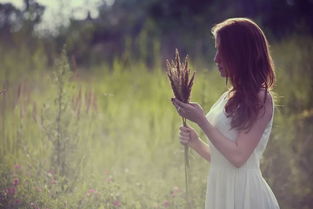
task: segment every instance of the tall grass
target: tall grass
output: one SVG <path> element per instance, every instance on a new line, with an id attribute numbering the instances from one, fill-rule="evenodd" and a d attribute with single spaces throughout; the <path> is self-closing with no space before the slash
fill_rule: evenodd
<path id="1" fill-rule="evenodd" d="M 28 57 L 25 49 L 24 56 L 6 53 L 0 67 L 1 89 L 6 88 L 8 92 L 0 95 L 1 122 L 0 171 L 0 208 L 146 208 L 184 208 L 184 169 L 183 148 L 178 141 L 178 128 L 181 122 L 170 101 L 171 94 L 164 70 L 159 68 L 149 69 L 141 63 L 129 63 L 125 65 L 117 59 L 112 68 L 105 64 L 88 69 L 77 69 L 75 76 L 72 76 L 65 56 L 58 58 L 60 64 L 52 68 L 46 67 L 40 58 L 40 53 L 33 57 Z M 273 44 L 271 48 L 277 68 L 277 85 L 275 89 L 278 99 L 273 130 L 262 164 L 263 173 L 274 191 L 282 208 L 312 208 L 312 186 L 310 182 L 312 157 L 312 134 L 310 130 L 312 122 L 312 62 L 310 58 L 313 48 L 313 40 L 309 37 L 293 37 L 280 43 Z M 192 100 L 201 103 L 206 111 L 226 88 L 224 81 L 212 65 L 209 70 L 197 69 L 197 80 L 193 88 Z M 194 209 L 203 208 L 206 188 L 206 178 L 209 164 L 191 151 L 192 186 Z M 16 63 L 17 56 L 22 60 Z"/>

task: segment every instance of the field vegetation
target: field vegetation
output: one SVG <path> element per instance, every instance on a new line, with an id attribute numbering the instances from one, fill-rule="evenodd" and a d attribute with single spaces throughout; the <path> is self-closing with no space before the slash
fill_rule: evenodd
<path id="1" fill-rule="evenodd" d="M 184 150 L 178 139 L 178 131 L 181 121 L 170 101 L 172 94 L 165 72 L 165 60 L 159 57 L 154 58 L 161 63 L 152 68 L 141 62 L 125 62 L 116 58 L 112 65 L 103 64 L 86 69 L 79 67 L 65 50 L 54 61 L 53 67 L 47 66 L 39 47 L 31 56 L 24 50 L 1 51 L 2 59 L 0 66 L 2 94 L 0 100 L 1 117 L 0 176 L 0 208 L 47 208 L 51 209 L 68 208 L 121 208 L 125 209 L 172 208 L 184 208 Z M 313 108 L 312 91 L 313 65 L 311 59 L 313 48 L 313 38 L 305 36 L 294 36 L 272 44 L 271 49 L 276 66 L 277 82 L 273 90 L 276 95 L 275 119 L 272 134 L 262 162 L 262 171 L 277 197 L 282 209 L 312 208 L 312 184 L 310 179 L 313 174 L 312 165 L 312 132 Z M 192 94 L 192 100 L 200 103 L 206 111 L 228 87 L 218 73 L 212 61 L 205 67 L 201 67 L 191 59 L 191 68 L 197 72 Z M 210 164 L 193 152 L 190 157 L 191 165 L 191 186 L 190 191 L 195 209 L 204 207 L 207 174 Z M 202 140 L 207 140 L 201 131 Z"/>

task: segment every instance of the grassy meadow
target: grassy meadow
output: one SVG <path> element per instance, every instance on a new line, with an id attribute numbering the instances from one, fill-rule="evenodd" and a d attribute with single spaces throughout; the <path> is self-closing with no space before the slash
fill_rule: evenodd
<path id="1" fill-rule="evenodd" d="M 0 97 L 0 135 L 0 208 L 65 209 L 143 209 L 184 208 L 184 161 L 183 148 L 178 139 L 178 129 L 182 122 L 175 111 L 170 101 L 172 94 L 163 66 L 166 61 L 159 58 L 161 64 L 151 69 L 141 63 L 134 63 L 115 60 L 112 66 L 104 64 L 87 69 L 78 68 L 65 54 L 55 58 L 55 65 L 48 68 L 42 52 L 39 48 L 30 56 L 26 47 L 18 50 L 6 51 L 0 50 L 2 57 L 0 64 L 0 84 L 3 91 Z M 294 36 L 277 43 L 273 43 L 271 49 L 276 67 L 277 81 L 274 91 L 276 95 L 275 119 L 271 137 L 262 162 L 262 171 L 283 209 L 301 208 L 305 209 L 312 208 L 313 202 L 312 167 L 313 129 L 313 105 L 312 96 L 313 63 L 311 57 L 313 50 L 313 37 Z M 220 76 L 211 60 L 205 69 L 197 66 L 191 59 L 191 69 L 197 71 L 191 99 L 200 103 L 206 111 L 227 88 L 225 81 Z M 192 151 L 191 156 L 191 193 L 194 209 L 204 208 L 206 185 L 209 163 Z M 201 139 L 207 140 L 201 131 Z"/>

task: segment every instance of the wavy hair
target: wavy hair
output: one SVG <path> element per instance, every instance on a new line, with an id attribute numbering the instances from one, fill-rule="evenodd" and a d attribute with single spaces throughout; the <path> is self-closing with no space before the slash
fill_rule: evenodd
<path id="1" fill-rule="evenodd" d="M 230 18 L 214 26 L 211 31 L 215 38 L 219 37 L 219 49 L 223 62 L 224 69 L 226 70 L 226 84 L 230 80 L 232 87 L 229 93 L 229 98 L 230 97 L 225 106 L 225 110 L 227 117 L 231 117 L 231 127 L 240 130 L 249 130 L 257 118 L 259 112 L 265 104 L 267 94 L 274 84 L 275 80 L 275 75 L 273 62 L 269 52 L 269 44 L 263 32 L 258 25 L 248 18 Z M 263 101 L 260 101 L 258 94 L 263 88 L 265 91 L 265 96 Z"/>

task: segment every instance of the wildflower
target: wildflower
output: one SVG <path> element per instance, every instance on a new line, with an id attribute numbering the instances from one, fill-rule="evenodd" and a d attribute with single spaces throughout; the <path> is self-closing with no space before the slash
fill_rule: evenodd
<path id="1" fill-rule="evenodd" d="M 15 164 L 14 167 L 15 170 L 17 171 L 21 169 L 21 165 L 17 164 Z"/>
<path id="2" fill-rule="evenodd" d="M 47 174 L 51 179 L 53 177 L 53 173 L 49 171 L 48 170 Z"/>
<path id="3" fill-rule="evenodd" d="M 86 196 L 92 196 L 90 195 L 95 194 L 98 192 L 94 189 L 89 189 L 86 194 Z"/>
<path id="4" fill-rule="evenodd" d="M 170 194 L 173 198 L 176 197 L 179 192 L 181 192 L 181 189 L 179 187 L 175 186 L 174 186 L 171 191 Z"/>
<path id="5" fill-rule="evenodd" d="M 89 189 L 88 192 L 91 193 L 95 193 L 98 192 L 94 189 Z"/>
<path id="6" fill-rule="evenodd" d="M 16 191 L 15 187 L 10 187 L 8 188 L 4 191 L 8 194 L 6 195 L 13 196 L 14 196 L 16 192 Z"/>
<path id="7" fill-rule="evenodd" d="M 116 207 L 120 207 L 121 206 L 121 202 L 118 200 L 116 200 L 111 203 Z"/>
<path id="8" fill-rule="evenodd" d="M 35 203 L 31 202 L 30 205 L 33 209 L 40 209 Z"/>
<path id="9" fill-rule="evenodd" d="M 54 179 L 51 179 L 50 182 L 50 184 L 56 184 L 58 182 Z"/>
<path id="10" fill-rule="evenodd" d="M 167 200 L 166 199 L 163 203 L 163 206 L 166 208 L 168 208 L 170 204 L 171 203 Z"/>
<path id="11" fill-rule="evenodd" d="M 106 179 L 107 181 L 108 182 L 112 182 L 113 181 L 113 177 L 111 176 L 110 176 Z"/>
<path id="12" fill-rule="evenodd" d="M 19 180 L 20 179 L 16 178 L 12 180 L 14 181 L 11 183 L 15 186 L 17 186 L 19 184 Z"/>

